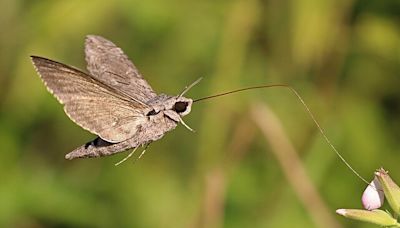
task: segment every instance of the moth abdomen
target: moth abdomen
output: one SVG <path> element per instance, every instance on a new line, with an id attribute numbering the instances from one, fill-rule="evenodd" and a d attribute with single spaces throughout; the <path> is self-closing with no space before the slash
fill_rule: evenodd
<path id="1" fill-rule="evenodd" d="M 66 159 L 71 160 L 77 158 L 90 158 L 107 156 L 115 154 L 121 152 L 123 152 L 132 148 L 139 146 L 138 144 L 131 139 L 122 142 L 116 143 L 112 143 L 104 140 L 99 137 L 98 137 L 93 140 L 77 148 L 65 156 Z"/>

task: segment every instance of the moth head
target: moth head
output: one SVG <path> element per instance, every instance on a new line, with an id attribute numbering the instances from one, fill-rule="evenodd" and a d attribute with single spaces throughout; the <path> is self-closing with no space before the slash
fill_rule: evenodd
<path id="1" fill-rule="evenodd" d="M 187 92 L 202 79 L 200 78 L 194 82 L 190 85 L 185 88 L 178 96 L 172 97 L 166 97 L 167 99 L 163 104 L 164 109 L 163 114 L 168 117 L 174 121 L 178 123 L 179 122 L 185 126 L 185 127 L 191 131 L 193 131 L 189 126 L 185 124 L 185 123 L 181 117 L 182 117 L 190 113 L 192 104 L 193 104 L 193 100 L 182 96 Z"/>
<path id="2" fill-rule="evenodd" d="M 203 78 L 200 78 L 198 79 L 190 85 L 185 87 L 185 88 L 178 96 L 174 97 L 174 103 L 172 106 L 171 110 L 172 110 L 181 116 L 184 116 L 190 113 L 192 104 L 193 104 L 193 100 L 188 98 L 183 97 L 183 95 L 187 92 Z"/>
<path id="3" fill-rule="evenodd" d="M 181 96 L 173 97 L 168 101 L 172 101 L 166 106 L 166 110 L 162 113 L 166 116 L 178 123 L 179 122 L 185 126 L 185 127 L 191 131 L 194 131 L 182 120 L 184 119 L 180 118 L 190 113 L 192 104 L 193 104 L 193 100 L 188 98 L 186 98 L 180 95 Z"/>
<path id="4" fill-rule="evenodd" d="M 185 124 L 185 123 L 181 117 L 182 117 L 190 113 L 192 104 L 193 104 L 193 100 L 191 99 L 180 96 L 176 96 L 178 97 L 173 97 L 168 101 L 170 102 L 166 102 L 165 111 L 163 111 L 163 114 L 174 121 L 178 123 L 179 122 L 185 126 L 185 127 L 191 131 L 193 131 L 189 126 Z"/>

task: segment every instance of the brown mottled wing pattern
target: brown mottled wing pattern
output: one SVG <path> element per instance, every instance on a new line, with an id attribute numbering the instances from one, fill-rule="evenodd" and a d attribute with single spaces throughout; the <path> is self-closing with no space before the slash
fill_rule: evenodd
<path id="1" fill-rule="evenodd" d="M 64 110 L 70 119 L 83 128 L 97 135 L 106 141 L 114 143 L 123 141 L 129 139 L 136 133 L 138 126 L 146 120 L 144 113 L 148 106 L 138 102 L 133 101 L 130 98 L 118 93 L 112 88 L 98 81 L 91 76 L 69 66 L 41 57 L 31 56 L 36 69 L 50 92 L 64 105 Z"/>
<path id="2" fill-rule="evenodd" d="M 148 83 L 142 77 L 134 65 L 123 52 L 123 51 L 110 41 L 102 37 L 93 35 L 87 35 L 85 43 L 85 52 L 87 64 L 87 68 L 93 77 L 105 84 L 127 95 L 133 99 L 140 102 L 145 103 L 156 96 L 156 94 Z"/>

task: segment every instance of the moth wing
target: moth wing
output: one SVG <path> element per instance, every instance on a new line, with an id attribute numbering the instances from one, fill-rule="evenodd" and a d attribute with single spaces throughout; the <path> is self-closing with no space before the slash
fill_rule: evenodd
<path id="1" fill-rule="evenodd" d="M 117 93 L 110 87 L 99 82 L 91 76 L 69 66 L 41 57 L 31 56 L 34 66 L 44 82 L 47 88 L 58 100 L 62 104 L 64 104 L 64 110 L 71 120 L 83 128 L 97 135 L 106 141 L 114 143 L 124 141 L 134 136 L 137 131 L 139 125 L 146 120 L 144 111 L 148 106 Z"/>
<path id="2" fill-rule="evenodd" d="M 144 103 L 152 98 L 156 97 L 156 93 L 141 75 L 137 69 L 120 48 L 110 41 L 102 37 L 93 35 L 87 35 L 85 43 L 85 52 L 88 70 L 92 75 L 94 77 L 101 82 L 111 87 L 128 95 L 134 99 L 138 100 Z"/>

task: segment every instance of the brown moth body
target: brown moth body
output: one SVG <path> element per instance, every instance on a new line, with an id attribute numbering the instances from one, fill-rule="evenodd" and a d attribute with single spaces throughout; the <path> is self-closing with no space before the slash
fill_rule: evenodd
<path id="1" fill-rule="evenodd" d="M 88 74 L 67 65 L 41 57 L 31 56 L 34 66 L 48 89 L 64 107 L 66 113 L 70 119 L 83 128 L 99 136 L 94 140 L 89 142 L 66 155 L 66 159 L 106 156 L 148 144 L 159 139 L 167 132 L 174 129 L 179 122 L 188 127 L 181 118 L 190 113 L 193 100 L 182 96 L 186 92 L 198 81 L 187 88 L 179 96 L 171 96 L 163 94 L 157 95 L 147 82 L 143 78 L 134 65 L 123 52 L 123 51 L 111 42 L 102 37 L 90 35 L 86 37 L 85 48 Z"/>

